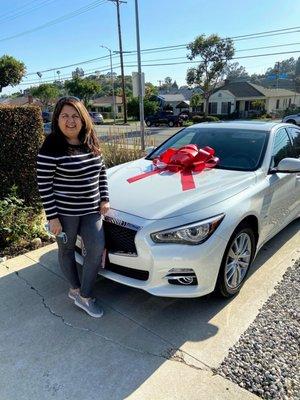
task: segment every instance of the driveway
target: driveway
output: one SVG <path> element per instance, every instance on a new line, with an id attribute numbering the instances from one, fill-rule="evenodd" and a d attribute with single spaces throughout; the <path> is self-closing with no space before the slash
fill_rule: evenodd
<path id="1" fill-rule="evenodd" d="M 4 400 L 40 399 L 73 400 L 117 400 L 122 399 L 141 400 L 207 400 L 258 399 L 257 397 L 215 373 L 215 368 L 219 366 L 225 356 L 256 316 L 260 308 L 272 293 L 275 286 L 294 259 L 299 258 L 299 237 L 300 219 L 291 224 L 262 249 L 240 294 L 232 300 L 222 300 L 213 295 L 194 299 L 156 298 L 141 290 L 131 288 L 100 278 L 95 289 L 105 311 L 104 318 L 94 320 L 74 306 L 67 296 L 68 285 L 58 268 L 56 243 L 0 264 L 0 327 L 1 331 L 0 354 L 0 398 Z"/>

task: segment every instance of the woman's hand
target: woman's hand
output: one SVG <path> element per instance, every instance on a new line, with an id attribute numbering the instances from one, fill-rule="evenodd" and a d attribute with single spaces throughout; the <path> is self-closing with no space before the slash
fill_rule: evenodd
<path id="1" fill-rule="evenodd" d="M 100 204 L 100 212 L 103 216 L 104 215 L 109 211 L 110 207 L 110 205 L 108 201 L 101 201 Z"/>
<path id="2" fill-rule="evenodd" d="M 56 219 L 51 219 L 49 222 L 49 226 L 50 232 L 56 235 L 60 234 L 62 231 L 62 226 L 58 218 L 54 218 Z"/>

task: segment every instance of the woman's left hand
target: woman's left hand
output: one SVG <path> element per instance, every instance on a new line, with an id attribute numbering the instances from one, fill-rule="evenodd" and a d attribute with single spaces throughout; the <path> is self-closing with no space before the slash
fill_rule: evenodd
<path id="1" fill-rule="evenodd" d="M 101 201 L 100 204 L 100 212 L 103 216 L 104 215 L 109 211 L 110 207 L 110 205 L 108 201 Z"/>

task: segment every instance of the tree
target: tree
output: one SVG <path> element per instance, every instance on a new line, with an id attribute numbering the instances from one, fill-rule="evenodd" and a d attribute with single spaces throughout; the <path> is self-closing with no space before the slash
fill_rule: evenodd
<path id="1" fill-rule="evenodd" d="M 0 94 L 4 87 L 11 85 L 11 86 L 15 86 L 20 83 L 26 72 L 26 68 L 24 63 L 8 55 L 5 55 L 0 58 Z"/>
<path id="2" fill-rule="evenodd" d="M 155 86 L 151 83 L 150 82 L 146 82 L 145 85 L 145 96 L 146 98 L 150 98 L 151 96 L 156 95 L 158 94 L 158 90 L 156 86 Z"/>
<path id="3" fill-rule="evenodd" d="M 274 67 L 268 68 L 265 75 L 280 74 L 284 73 L 294 75 L 296 66 L 296 61 L 292 56 L 291 58 L 283 60 L 280 62 L 276 62 L 274 65 Z"/>
<path id="4" fill-rule="evenodd" d="M 94 95 L 99 92 L 101 88 L 99 84 L 95 81 L 93 81 L 86 79 L 82 79 L 77 77 L 73 79 L 65 82 L 65 88 L 69 94 L 78 97 L 83 100 L 85 106 L 88 106 L 89 102 L 93 95 Z"/>
<path id="5" fill-rule="evenodd" d="M 246 71 L 245 67 L 241 66 L 238 62 L 233 62 L 235 63 L 229 63 L 224 69 L 224 75 L 226 76 L 226 80 L 227 80 L 230 82 L 236 79 L 245 79 L 250 77 Z"/>
<path id="6" fill-rule="evenodd" d="M 56 85 L 52 84 L 42 84 L 37 87 L 31 88 L 30 91 L 32 95 L 33 96 L 39 98 L 45 108 L 52 104 L 60 94 L 59 88 Z"/>
<path id="7" fill-rule="evenodd" d="M 139 101 L 138 97 L 133 97 L 128 100 L 127 106 L 128 114 L 128 115 L 137 119 L 139 119 Z M 151 115 L 158 111 L 159 106 L 158 102 L 149 100 L 150 99 L 145 98 L 144 101 L 144 112 L 145 116 Z"/>
<path id="8" fill-rule="evenodd" d="M 193 94 L 190 100 L 190 105 L 192 108 L 196 108 L 200 106 L 203 102 L 203 95 L 199 93 L 194 93 L 196 94 Z"/>
<path id="9" fill-rule="evenodd" d="M 74 72 L 73 70 L 72 72 L 72 76 L 73 80 L 75 78 L 83 77 L 84 75 L 84 70 L 81 68 L 77 67 Z"/>
<path id="10" fill-rule="evenodd" d="M 231 39 L 221 39 L 218 35 L 214 34 L 207 37 L 204 35 L 200 35 L 192 42 L 187 45 L 187 49 L 191 51 L 187 56 L 189 60 L 193 60 L 200 55 L 201 60 L 198 66 L 191 68 L 187 71 L 187 75 L 186 79 L 188 84 L 191 85 L 196 84 L 202 87 L 205 100 L 205 116 L 208 112 L 209 97 L 224 73 L 224 69 L 228 64 L 229 60 L 234 56 L 234 47 Z"/>

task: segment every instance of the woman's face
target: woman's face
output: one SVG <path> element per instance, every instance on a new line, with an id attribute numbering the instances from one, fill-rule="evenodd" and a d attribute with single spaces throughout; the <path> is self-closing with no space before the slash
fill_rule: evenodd
<path id="1" fill-rule="evenodd" d="M 68 141 L 71 140 L 77 139 L 83 125 L 80 116 L 78 112 L 73 106 L 69 105 L 64 105 L 59 116 L 58 121 L 58 125 L 61 131 L 66 137 Z"/>

